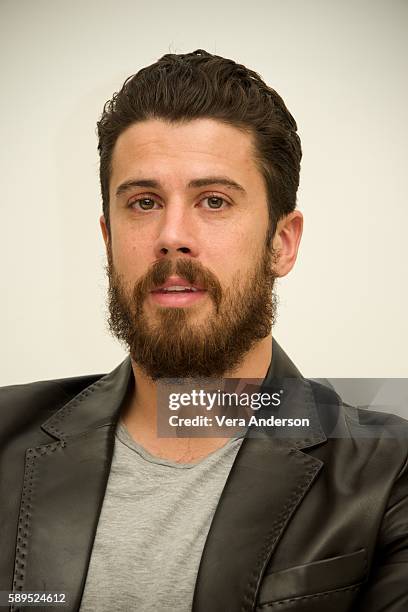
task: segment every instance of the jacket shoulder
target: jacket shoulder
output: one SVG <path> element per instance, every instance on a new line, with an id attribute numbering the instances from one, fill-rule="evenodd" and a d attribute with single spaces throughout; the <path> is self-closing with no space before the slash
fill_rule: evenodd
<path id="1" fill-rule="evenodd" d="M 362 428 L 370 426 L 384 428 L 384 432 L 393 432 L 396 428 L 401 430 L 405 435 L 408 430 L 408 420 L 391 412 L 387 412 L 374 409 L 367 405 L 354 405 L 347 402 L 339 395 L 332 385 L 323 383 L 314 379 L 305 379 L 312 389 L 317 408 L 321 414 L 331 408 L 337 414 L 342 415 L 348 424 L 351 430 L 356 429 L 357 433 Z"/>
<path id="2" fill-rule="evenodd" d="M 101 378 L 104 374 L 93 374 L 74 377 L 55 379 L 0 387 L 0 431 L 4 432 L 8 430 L 36 424 L 44 421 L 83 390 Z"/>
<path id="3" fill-rule="evenodd" d="M 352 440 L 355 453 L 365 453 L 370 452 L 372 456 L 376 454 L 383 456 L 384 452 L 393 457 L 394 463 L 408 468 L 408 420 L 391 412 L 380 411 L 364 405 L 353 405 L 345 402 L 332 386 L 328 386 L 314 380 L 309 380 L 313 392 L 319 419 L 327 438 L 348 440 Z"/>

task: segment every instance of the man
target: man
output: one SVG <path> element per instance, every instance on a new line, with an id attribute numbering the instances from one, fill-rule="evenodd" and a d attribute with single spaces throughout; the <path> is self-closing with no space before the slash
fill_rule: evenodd
<path id="1" fill-rule="evenodd" d="M 302 214 L 295 209 L 301 156 L 296 124 L 281 98 L 254 72 L 232 61 L 199 50 L 186 55 L 167 55 L 126 81 L 121 91 L 106 104 L 98 126 L 103 213 L 101 225 L 108 261 L 110 328 L 127 347 L 130 356 L 109 375 L 56 380 L 6 388 L 1 391 L 0 591 L 63 593 L 69 610 L 108 610 L 226 612 L 261 610 L 401 612 L 408 606 L 408 505 L 407 426 L 403 419 L 344 406 L 334 391 L 303 377 L 270 334 L 276 311 L 274 280 L 287 274 L 295 263 L 302 231 Z M 248 429 L 246 435 L 161 437 L 155 424 L 162 408 L 158 396 L 161 381 L 175 378 L 177 383 L 197 379 L 261 379 L 265 388 L 276 379 L 296 381 L 283 407 L 288 415 L 309 414 L 313 425 L 294 434 Z M 19 598 L 14 596 L 13 610 L 20 609 Z M 48 609 L 61 608 L 54 598 Z"/>

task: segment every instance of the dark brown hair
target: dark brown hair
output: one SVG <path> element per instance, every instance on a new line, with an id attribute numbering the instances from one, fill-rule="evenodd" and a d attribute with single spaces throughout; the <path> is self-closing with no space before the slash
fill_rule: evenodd
<path id="1" fill-rule="evenodd" d="M 113 149 L 119 135 L 132 124 L 151 118 L 159 118 L 174 122 L 181 122 L 199 118 L 214 118 L 253 135 L 256 161 L 265 181 L 268 200 L 270 223 L 268 239 L 274 234 L 278 220 L 295 209 L 302 152 L 296 122 L 280 96 L 262 80 L 257 73 L 234 61 L 200 50 L 185 54 L 166 54 L 155 63 L 142 69 L 126 80 L 121 89 L 105 104 L 101 118 L 97 125 L 99 141 L 98 148 L 100 156 L 100 179 L 104 214 L 109 232 L 109 187 Z"/>

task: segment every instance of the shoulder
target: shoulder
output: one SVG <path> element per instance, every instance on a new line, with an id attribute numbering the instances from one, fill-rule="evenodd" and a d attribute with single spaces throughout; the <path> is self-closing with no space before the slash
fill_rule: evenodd
<path id="1" fill-rule="evenodd" d="M 75 377 L 48 380 L 0 387 L 0 431 L 4 431 L 10 428 L 19 427 L 44 421 L 56 411 L 89 386 L 101 378 L 104 374 L 95 374 Z"/>
<path id="2" fill-rule="evenodd" d="M 396 475 L 403 471 L 407 471 L 408 463 L 408 420 L 402 417 L 392 413 L 392 405 L 389 413 L 386 405 L 383 410 L 377 410 L 365 405 L 351 405 L 343 400 L 334 388 L 311 379 L 307 379 L 314 396 L 320 422 L 332 447 L 339 453 L 341 447 L 347 450 L 348 459 L 366 456 L 367 464 L 374 466 L 378 463 L 384 469 L 388 466 Z"/>
<path id="3" fill-rule="evenodd" d="M 351 433 L 360 434 L 364 430 L 368 433 L 379 433 L 382 431 L 384 435 L 394 435 L 400 431 L 406 438 L 408 429 L 408 420 L 393 413 L 391 403 L 390 410 L 384 405 L 385 411 L 370 408 L 368 404 L 354 405 L 346 402 L 339 394 L 329 382 L 325 383 L 319 382 L 315 379 L 303 379 L 310 387 L 320 416 L 324 416 L 324 413 L 331 410 L 338 418 L 342 417 L 348 425 Z"/>

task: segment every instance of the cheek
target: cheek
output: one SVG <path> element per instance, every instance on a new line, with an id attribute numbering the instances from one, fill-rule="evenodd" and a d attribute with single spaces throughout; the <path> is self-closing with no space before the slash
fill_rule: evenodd
<path id="1" fill-rule="evenodd" d="M 266 228 L 260 227 L 255 231 L 249 232 L 247 228 L 243 228 L 234 236 L 234 240 L 230 241 L 228 248 L 228 252 L 233 264 L 235 263 L 247 268 L 251 268 L 251 267 L 259 256 L 264 246 L 266 239 Z M 224 250 L 224 257 L 226 253 Z"/>
<path id="2" fill-rule="evenodd" d="M 145 273 L 149 263 L 152 259 L 151 252 L 152 252 L 151 243 L 144 237 L 138 236 L 138 239 L 133 233 L 121 233 L 120 238 L 113 231 L 112 236 L 112 255 L 114 264 L 118 272 L 126 278 L 133 279 L 137 278 Z"/>
<path id="3" fill-rule="evenodd" d="M 223 241 L 222 248 L 218 249 L 216 253 L 214 247 L 212 254 L 209 267 L 213 269 L 222 285 L 225 289 L 229 288 L 233 291 L 239 287 L 243 286 L 249 275 L 252 275 L 254 267 L 258 261 L 261 254 L 262 245 L 261 240 L 249 239 L 246 233 L 241 236 L 237 236 L 235 240 L 231 241 Z M 201 262 L 206 265 L 205 261 Z"/>

